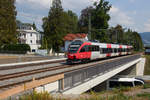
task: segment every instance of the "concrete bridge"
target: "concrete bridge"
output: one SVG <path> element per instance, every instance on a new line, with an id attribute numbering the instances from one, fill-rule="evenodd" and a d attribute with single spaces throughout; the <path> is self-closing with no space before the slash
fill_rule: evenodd
<path id="1" fill-rule="evenodd" d="M 54 92 L 59 92 L 63 94 L 79 94 L 83 93 L 100 84 L 114 76 L 123 73 L 136 75 L 140 75 L 144 74 L 140 71 L 144 70 L 144 62 L 143 57 L 142 59 L 140 55 L 133 55 L 135 56 L 126 57 L 110 61 L 103 62 L 103 63 L 95 65 L 85 68 L 69 72 L 65 73 L 64 74 L 64 78 L 58 81 L 51 83 L 52 84 L 43 85 L 40 87 L 36 88 L 36 90 L 40 92 L 43 91 Z"/>
<path id="2" fill-rule="evenodd" d="M 132 55 L 128 56 L 127 56 L 109 59 L 103 60 L 94 64 L 89 63 L 89 64 L 82 65 L 78 65 L 74 67 L 74 71 L 73 69 L 69 69 L 64 72 L 63 71 L 58 74 L 55 74 L 52 76 L 37 80 L 32 79 L 34 80 L 31 82 L 29 82 L 15 88 L 9 90 L 0 94 L 0 98 L 9 97 L 7 96 L 12 96 L 12 94 L 14 97 L 18 96 L 18 95 L 18 93 L 22 95 L 22 93 L 31 92 L 33 91 L 31 90 L 35 90 L 38 92 L 46 91 L 50 93 L 54 93 L 71 94 L 80 94 L 85 92 L 98 85 L 115 76 L 116 75 L 131 75 L 143 75 L 145 59 L 141 58 L 141 55 Z M 85 66 L 87 67 L 82 67 Z M 17 95 L 14 95 L 15 94 L 17 94 Z"/>

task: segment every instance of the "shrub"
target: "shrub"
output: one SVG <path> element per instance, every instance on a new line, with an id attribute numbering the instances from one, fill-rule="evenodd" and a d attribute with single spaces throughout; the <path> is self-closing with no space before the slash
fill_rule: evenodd
<path id="1" fill-rule="evenodd" d="M 150 99 L 150 93 L 144 93 L 140 94 L 137 94 L 137 97 L 141 97 L 148 98 L 148 100 Z"/>
<path id="2" fill-rule="evenodd" d="M 143 90 L 144 89 L 150 88 L 150 84 L 144 84 L 143 86 Z"/>
<path id="3" fill-rule="evenodd" d="M 4 53 L 10 53 L 23 54 L 27 53 L 27 51 L 30 51 L 30 46 L 27 44 L 8 44 L 4 45 L 3 49 L 2 47 L 0 51 Z"/>

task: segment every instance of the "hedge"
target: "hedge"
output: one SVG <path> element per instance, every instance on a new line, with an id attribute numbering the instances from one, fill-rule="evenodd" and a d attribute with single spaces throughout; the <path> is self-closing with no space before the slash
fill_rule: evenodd
<path id="1" fill-rule="evenodd" d="M 11 53 L 22 54 L 23 53 L 24 54 L 28 52 L 26 51 L 30 51 L 30 46 L 27 44 L 7 44 L 3 46 L 0 50 L 1 53 Z"/>

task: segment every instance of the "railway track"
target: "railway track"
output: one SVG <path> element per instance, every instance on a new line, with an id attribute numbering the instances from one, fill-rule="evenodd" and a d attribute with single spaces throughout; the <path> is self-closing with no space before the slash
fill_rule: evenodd
<path id="1" fill-rule="evenodd" d="M 10 65 L 12 64 L 8 64 L 4 65 L 6 64 L 0 66 L 0 70 L 4 70 L 13 69 L 21 68 L 28 67 L 41 65 L 50 64 L 62 62 L 65 62 L 67 60 L 61 60 L 57 61 L 49 61 L 43 62 L 31 63 L 33 62 L 29 63 L 19 64 L 14 64 Z"/>
<path id="2" fill-rule="evenodd" d="M 11 67 L 9 66 L 5 68 L 4 67 L 0 67 L 0 71 L 15 70 L 25 68 L 37 67 L 37 69 L 29 70 L 25 71 L 23 70 L 19 72 L 15 72 L 10 74 L 11 73 L 5 73 L 7 74 L 0 75 L 0 90 L 5 88 L 10 87 L 17 86 L 15 85 L 21 84 L 32 81 L 33 78 L 38 79 L 42 79 L 42 78 L 57 74 L 71 71 L 76 70 L 82 69 L 86 67 L 90 67 L 89 66 L 98 64 L 103 63 L 108 61 L 112 61 L 118 59 L 124 58 L 124 57 L 129 57 L 127 56 L 121 57 L 120 57 L 112 59 L 109 59 L 102 61 L 93 62 L 85 64 L 78 65 L 80 64 L 72 65 L 68 65 L 64 64 L 53 66 L 47 66 L 44 68 L 38 68 L 39 65 L 42 66 L 39 64 L 35 64 L 34 66 L 27 66 L 27 65 L 19 67 L 18 65 L 16 68 L 16 66 Z M 45 63 L 48 64 L 53 64 L 57 62 L 53 62 L 51 63 Z M 131 55 L 130 56 L 134 56 L 132 55 Z M 44 62 L 43 64 L 45 65 Z"/>
<path id="3" fill-rule="evenodd" d="M 33 70 L 22 72 L 20 72 L 12 74 L 1 75 L 0 77 L 0 81 L 12 78 L 15 78 L 29 75 L 33 74 L 40 73 L 48 71 L 51 71 L 61 69 L 69 67 L 69 65 L 63 65 L 61 66 L 56 66 L 45 68 L 44 68 Z"/>
<path id="4" fill-rule="evenodd" d="M 61 60 L 57 61 L 46 62 L 38 63 L 30 64 L 18 65 L 14 65 L 10 66 L 12 65 L 6 66 L 0 66 L 0 90 L 7 87 L 13 86 L 27 82 L 31 81 L 31 78 L 27 79 L 21 81 L 18 81 L 14 82 L 13 79 L 17 79 L 18 77 L 18 80 L 20 79 L 19 78 L 26 77 L 31 76 L 29 75 L 34 75 L 40 73 L 42 73 L 55 70 L 60 69 L 66 68 L 69 65 L 65 65 L 61 64 L 55 65 L 55 64 L 59 63 L 63 63 L 66 61 L 64 60 Z M 19 70 L 20 71 L 15 71 L 15 70 Z M 54 65 L 54 66 L 50 66 L 50 65 Z M 8 80 L 9 82 L 9 83 L 7 82 Z M 24 71 L 25 70 L 27 71 Z"/>

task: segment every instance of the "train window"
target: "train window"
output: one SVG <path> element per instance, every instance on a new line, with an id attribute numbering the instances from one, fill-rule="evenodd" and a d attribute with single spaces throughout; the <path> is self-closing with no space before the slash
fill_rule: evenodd
<path id="1" fill-rule="evenodd" d="M 102 48 L 102 52 L 104 55 L 105 51 L 104 48 Z"/>
<path id="2" fill-rule="evenodd" d="M 127 52 L 127 49 L 125 49 L 125 52 Z"/>
<path id="3" fill-rule="evenodd" d="M 123 52 L 125 52 L 125 48 L 124 47 Z"/>
<path id="4" fill-rule="evenodd" d="M 91 49 L 91 51 L 94 51 L 94 48 L 92 44 Z"/>
<path id="5" fill-rule="evenodd" d="M 115 48 L 114 51 L 114 53 L 117 53 L 118 49 Z"/>
<path id="6" fill-rule="evenodd" d="M 100 50 L 99 46 L 96 46 L 96 51 L 100 51 Z"/>
<path id="7" fill-rule="evenodd" d="M 119 52 L 122 52 L 122 48 L 119 48 Z"/>
<path id="8" fill-rule="evenodd" d="M 95 51 L 95 46 L 92 46 L 92 51 Z"/>
<path id="9" fill-rule="evenodd" d="M 108 52 L 106 53 L 110 53 L 111 52 L 110 48 L 108 48 Z"/>
<path id="10" fill-rule="evenodd" d="M 88 46 L 88 50 L 91 51 L 92 51 L 92 46 Z"/>
<path id="11" fill-rule="evenodd" d="M 105 53 L 108 53 L 108 48 L 106 48 L 105 51 Z"/>
<path id="12" fill-rule="evenodd" d="M 112 53 L 113 50 L 110 48 L 106 48 L 106 52 L 104 53 Z"/>
<path id="13" fill-rule="evenodd" d="M 92 51 L 99 51 L 100 50 L 99 46 L 98 46 L 93 45 L 89 47 L 89 50 Z"/>
<path id="14" fill-rule="evenodd" d="M 69 47 L 68 50 L 69 53 L 76 53 L 78 51 L 79 47 Z"/>
<path id="15" fill-rule="evenodd" d="M 85 52 L 86 50 L 85 46 L 81 48 L 80 52 Z"/>
<path id="16" fill-rule="evenodd" d="M 113 52 L 112 48 L 109 48 L 109 53 L 112 53 Z"/>
<path id="17" fill-rule="evenodd" d="M 89 50 L 88 45 L 85 45 L 84 47 L 86 52 L 90 51 Z"/>
<path id="18" fill-rule="evenodd" d="M 102 52 L 103 54 L 108 53 L 108 48 L 102 48 Z"/>
<path id="19" fill-rule="evenodd" d="M 97 47 L 97 51 L 100 51 L 100 49 L 98 45 Z"/>
<path id="20" fill-rule="evenodd" d="M 82 41 L 78 40 L 74 41 L 70 44 L 73 45 L 82 45 L 84 43 Z"/>

